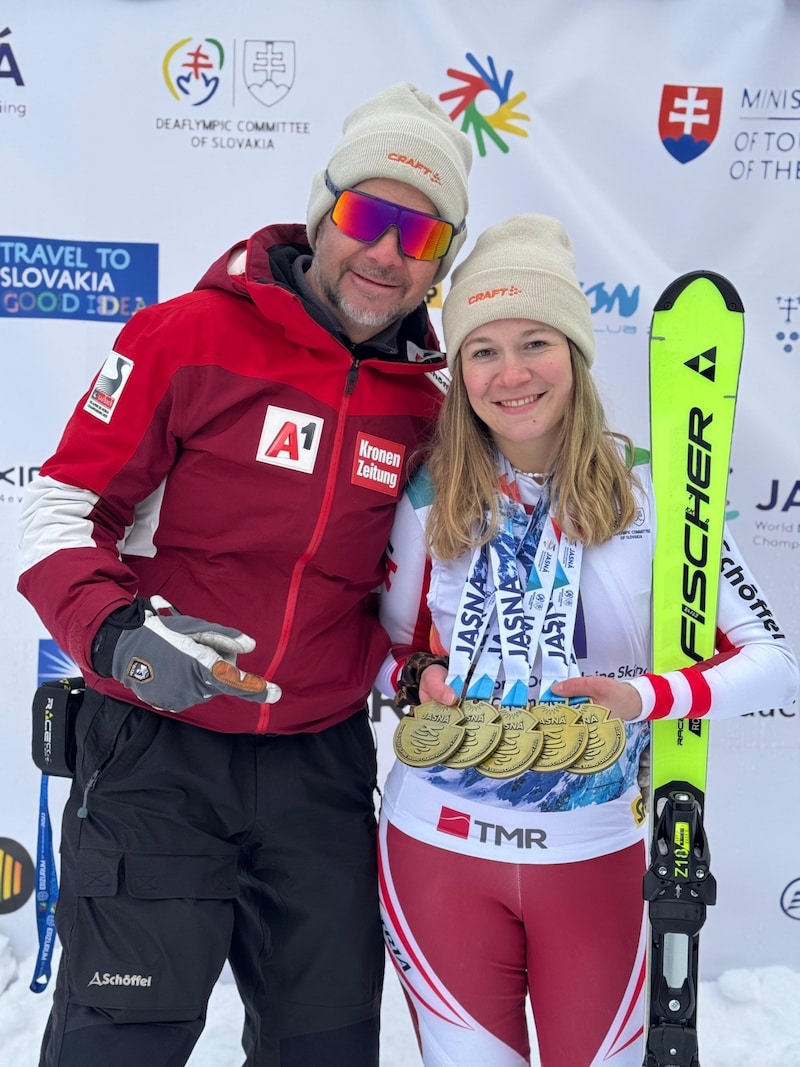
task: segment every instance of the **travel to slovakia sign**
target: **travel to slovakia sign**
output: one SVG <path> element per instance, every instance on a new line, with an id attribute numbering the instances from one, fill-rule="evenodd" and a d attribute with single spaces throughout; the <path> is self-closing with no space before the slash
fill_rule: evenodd
<path id="1" fill-rule="evenodd" d="M 158 301 L 158 244 L 125 243 L 71 242 L 47 238 L 0 236 L 0 317 L 90 320 L 121 323 L 128 320 L 136 310 Z"/>

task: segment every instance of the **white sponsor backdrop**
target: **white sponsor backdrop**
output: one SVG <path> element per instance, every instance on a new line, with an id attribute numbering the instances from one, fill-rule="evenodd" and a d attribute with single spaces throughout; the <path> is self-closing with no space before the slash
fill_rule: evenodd
<path id="1" fill-rule="evenodd" d="M 36 944 L 34 899 L 21 906 L 14 878 L 21 849 L 35 853 L 38 775 L 29 758 L 29 706 L 49 637 L 16 590 L 16 530 L 21 488 L 54 447 L 70 411 L 107 356 L 120 324 L 142 299 L 167 298 L 191 287 L 218 254 L 265 223 L 303 220 L 311 175 L 325 164 L 349 109 L 393 81 L 411 80 L 460 111 L 475 145 L 468 244 L 486 226 L 519 211 L 559 215 L 574 239 L 580 280 L 592 303 L 599 350 L 596 369 L 612 423 L 647 446 L 647 334 L 652 304 L 675 275 L 703 267 L 727 275 L 741 291 L 746 310 L 746 344 L 729 491 L 730 524 L 787 631 L 800 646 L 800 441 L 796 432 L 800 367 L 800 79 L 800 5 L 794 0 L 512 0 L 494 9 L 482 0 L 231 0 L 6 0 L 0 11 L 0 610 L 2 753 L 0 775 L 0 928 L 23 954 Z M 700 957 L 704 978 L 731 967 L 786 963 L 800 968 L 800 846 L 798 842 L 798 717 L 795 705 L 718 725 L 712 733 L 708 824 L 720 901 L 710 912 Z M 391 762 L 392 710 L 374 704 L 382 776 Z M 65 782 L 52 790 L 57 811 Z"/>

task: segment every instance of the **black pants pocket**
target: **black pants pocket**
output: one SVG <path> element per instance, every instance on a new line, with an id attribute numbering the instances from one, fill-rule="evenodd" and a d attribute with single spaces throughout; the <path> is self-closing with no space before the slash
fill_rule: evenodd
<path id="1" fill-rule="evenodd" d="M 107 1012 L 115 1022 L 135 1022 L 195 1019 L 204 1014 L 207 1000 L 225 962 L 230 942 L 233 919 L 233 898 L 237 895 L 236 858 L 232 852 L 208 856 L 167 855 L 83 849 L 78 856 L 76 914 L 67 954 L 69 997 L 72 1002 Z"/>
<path id="2" fill-rule="evenodd" d="M 136 705 L 117 701 L 87 688 L 77 719 L 76 729 L 77 764 L 76 778 L 83 787 L 96 771 L 123 773 L 128 773 L 148 751 L 162 724 L 163 717 L 154 712 Z"/>

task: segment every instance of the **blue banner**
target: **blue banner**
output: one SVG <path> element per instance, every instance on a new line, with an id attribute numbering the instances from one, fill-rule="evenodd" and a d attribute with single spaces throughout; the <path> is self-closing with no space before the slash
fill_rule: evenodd
<path id="1" fill-rule="evenodd" d="M 121 323 L 127 321 L 138 309 L 158 301 L 158 245 L 138 243 L 123 244 L 80 241 L 72 242 L 46 238 L 0 236 L 0 317 L 90 320 Z"/>

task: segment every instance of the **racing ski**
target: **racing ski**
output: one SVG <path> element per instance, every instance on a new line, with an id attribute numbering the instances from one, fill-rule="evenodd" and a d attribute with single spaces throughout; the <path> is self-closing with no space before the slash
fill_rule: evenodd
<path id="1" fill-rule="evenodd" d="M 658 674 L 681 669 L 714 655 L 716 612 L 732 431 L 743 343 L 743 308 L 738 292 L 724 276 L 700 270 L 677 278 L 662 294 L 653 311 L 649 352 L 651 455 L 657 522 L 653 570 L 653 671 Z M 699 1067 L 697 1031 L 698 943 L 707 908 L 716 901 L 716 884 L 709 867 L 710 857 L 704 826 L 709 723 L 702 717 L 652 722 L 650 805 L 652 828 L 649 867 L 644 879 L 644 897 L 649 903 L 647 1006 L 644 1067 Z"/>

